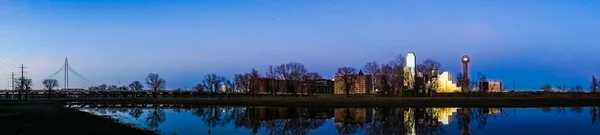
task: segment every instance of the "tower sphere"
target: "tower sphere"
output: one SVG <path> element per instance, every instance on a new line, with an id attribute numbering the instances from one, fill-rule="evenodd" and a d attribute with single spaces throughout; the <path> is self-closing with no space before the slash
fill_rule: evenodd
<path id="1" fill-rule="evenodd" d="M 463 55 L 461 61 L 464 63 L 469 63 L 470 61 L 470 57 L 468 55 L 464 55 L 464 57 Z"/>

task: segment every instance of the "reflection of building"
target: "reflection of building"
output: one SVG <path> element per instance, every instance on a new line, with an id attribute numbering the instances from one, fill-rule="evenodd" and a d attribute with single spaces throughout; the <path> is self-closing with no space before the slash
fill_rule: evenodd
<path id="1" fill-rule="evenodd" d="M 434 116 L 436 116 L 438 117 L 438 121 L 444 124 L 444 125 L 448 125 L 452 120 L 453 116 L 457 111 L 459 109 L 455 108 L 433 108 Z"/>
<path id="2" fill-rule="evenodd" d="M 329 108 L 295 108 L 275 107 L 251 107 L 253 108 L 248 108 L 248 111 L 253 111 L 257 112 L 258 116 L 259 117 L 255 117 L 260 121 L 269 121 L 274 120 L 289 119 L 301 117 L 311 119 L 328 119 L 333 117 L 333 109 Z"/>
<path id="3" fill-rule="evenodd" d="M 354 123 L 363 125 L 371 122 L 373 118 L 373 109 L 371 108 L 338 108 L 334 109 L 334 119 L 335 123 Z"/>
<path id="4" fill-rule="evenodd" d="M 490 108 L 490 110 L 489 114 L 494 115 L 500 115 L 502 113 L 502 109 L 500 108 Z"/>
<path id="5" fill-rule="evenodd" d="M 438 85 L 437 90 L 438 93 L 454 92 L 458 92 L 461 88 L 456 85 L 458 84 L 456 84 L 452 81 L 452 77 L 449 72 L 442 72 L 442 74 L 438 75 L 437 82 L 438 80 L 437 85 Z"/>
<path id="6" fill-rule="evenodd" d="M 491 81 L 489 80 L 485 82 L 481 82 L 480 87 L 479 85 L 480 89 L 481 89 L 488 92 L 501 92 L 502 90 L 502 83 L 499 81 Z"/>
<path id="7" fill-rule="evenodd" d="M 367 94 L 368 91 L 372 90 L 373 87 L 371 81 L 371 75 L 364 75 L 362 71 L 362 70 L 356 75 L 352 75 L 357 78 L 353 88 L 350 90 L 350 94 Z M 346 94 L 346 92 L 344 88 L 344 83 L 343 76 L 338 76 L 336 75 L 334 81 L 335 79 L 335 94 Z"/>

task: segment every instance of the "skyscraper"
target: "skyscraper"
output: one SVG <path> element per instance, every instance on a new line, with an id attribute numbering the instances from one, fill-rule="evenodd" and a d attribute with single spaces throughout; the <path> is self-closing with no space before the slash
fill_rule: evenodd
<path id="1" fill-rule="evenodd" d="M 416 74 L 416 56 L 413 52 L 409 52 L 406 57 L 406 68 L 405 72 L 409 72 L 410 76 L 406 77 L 405 84 L 409 89 L 412 89 L 413 87 L 414 82 L 415 78 L 414 78 Z"/>
<path id="2" fill-rule="evenodd" d="M 415 73 L 416 67 L 416 56 L 413 52 L 409 52 L 406 57 L 406 67 L 411 69 L 408 70 L 410 71 L 408 72 L 411 72 L 411 75 L 414 76 L 416 75 L 416 71 Z"/>

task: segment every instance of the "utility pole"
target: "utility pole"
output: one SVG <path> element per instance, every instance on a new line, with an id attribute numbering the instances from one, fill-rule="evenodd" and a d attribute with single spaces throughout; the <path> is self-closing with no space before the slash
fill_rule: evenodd
<path id="1" fill-rule="evenodd" d="M 14 77 L 14 73 L 15 72 L 11 73 L 12 77 L 11 79 L 12 87 L 11 85 L 11 90 L 15 90 L 14 84 L 15 78 Z"/>
<path id="2" fill-rule="evenodd" d="M 513 91 L 516 91 L 516 83 L 514 79 L 513 80 Z"/>
<path id="3" fill-rule="evenodd" d="M 23 66 L 25 65 L 21 64 L 21 77 L 19 83 L 20 85 L 19 94 L 20 92 L 19 96 L 20 100 L 22 96 L 24 91 L 26 90 L 25 83 L 25 78 L 24 73 L 25 75 L 24 69 L 27 68 Z"/>

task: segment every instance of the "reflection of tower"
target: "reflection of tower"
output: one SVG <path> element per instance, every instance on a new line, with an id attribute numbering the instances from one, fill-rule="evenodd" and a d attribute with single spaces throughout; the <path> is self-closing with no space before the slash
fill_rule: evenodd
<path id="1" fill-rule="evenodd" d="M 414 78 L 416 74 L 416 57 L 415 53 L 411 52 L 409 52 L 406 57 L 406 67 L 407 71 L 405 72 L 409 72 L 410 76 L 406 78 L 408 79 L 406 80 L 405 81 L 405 86 L 408 86 L 409 89 L 412 89 L 414 82 Z"/>
<path id="2" fill-rule="evenodd" d="M 461 60 L 462 64 L 462 82 L 461 88 L 462 86 L 462 92 L 466 92 L 469 88 L 469 79 L 470 81 L 469 72 L 469 67 L 470 57 L 468 55 L 464 55 Z"/>
<path id="3" fill-rule="evenodd" d="M 461 135 L 471 135 L 470 124 L 471 118 L 471 114 L 469 108 L 461 108 L 459 115 L 459 125 L 461 133 Z"/>

